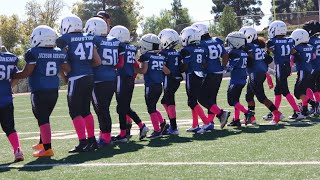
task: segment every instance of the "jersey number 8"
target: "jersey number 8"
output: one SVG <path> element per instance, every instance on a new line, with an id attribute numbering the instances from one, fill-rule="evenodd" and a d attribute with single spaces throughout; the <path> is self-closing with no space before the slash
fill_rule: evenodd
<path id="1" fill-rule="evenodd" d="M 53 76 L 57 75 L 57 69 L 56 62 L 48 62 L 46 68 L 46 76 Z"/>

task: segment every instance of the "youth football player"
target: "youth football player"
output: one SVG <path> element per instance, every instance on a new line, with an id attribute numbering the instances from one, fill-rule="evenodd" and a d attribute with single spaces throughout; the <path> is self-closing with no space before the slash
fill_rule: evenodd
<path id="1" fill-rule="evenodd" d="M 140 130 L 139 137 L 140 140 L 144 139 L 149 131 L 148 127 L 145 125 L 135 111 L 130 106 L 135 85 L 134 81 L 135 77 L 134 69 L 135 69 L 137 49 L 134 45 L 130 44 L 130 34 L 129 30 L 125 27 L 119 25 L 112 28 L 109 34 L 110 36 L 114 37 L 120 41 L 120 47 L 123 51 L 124 60 L 123 67 L 118 69 L 117 74 L 117 89 L 116 96 L 118 104 L 117 106 L 117 110 L 119 114 L 120 127 L 121 131 L 126 131 L 128 134 L 128 128 L 126 120 L 127 120 L 126 114 L 131 119 L 138 125 Z"/>
<path id="2" fill-rule="evenodd" d="M 201 92 L 199 98 L 199 102 L 208 109 L 208 118 L 210 122 L 214 122 L 213 121 L 216 114 L 220 121 L 220 125 L 222 129 L 223 129 L 227 122 L 228 117 L 230 116 L 230 112 L 221 109 L 217 104 L 217 96 L 219 91 L 223 76 L 223 66 L 226 66 L 228 62 L 228 54 L 223 46 L 224 42 L 220 39 L 216 37 L 211 37 L 209 33 L 208 26 L 204 24 L 200 23 L 196 23 L 191 26 L 195 28 L 200 32 L 201 38 L 201 46 L 207 49 L 208 53 L 209 53 L 206 70 L 205 71 L 206 75 L 203 83 L 201 87 Z M 202 127 L 202 131 L 206 131 L 206 127 Z"/>
<path id="3" fill-rule="evenodd" d="M 234 107 L 234 119 L 231 124 L 239 127 L 241 126 L 239 118 L 240 112 L 244 113 L 247 122 L 251 121 L 251 119 L 254 114 L 254 112 L 245 108 L 240 102 L 240 97 L 243 89 L 246 84 L 247 74 L 246 70 L 247 64 L 248 54 L 244 50 L 246 43 L 246 36 L 241 32 L 233 32 L 227 35 L 226 42 L 230 49 L 229 52 L 229 63 L 227 67 L 227 71 L 231 73 L 231 77 L 229 85 L 227 94 L 228 100 L 229 105 Z"/>
<path id="4" fill-rule="evenodd" d="M 287 28 L 285 23 L 281 21 L 274 21 L 269 25 L 268 34 L 269 39 L 267 43 L 267 54 L 273 53 L 274 58 L 274 62 L 276 66 L 276 85 L 274 90 L 275 94 L 274 104 L 278 110 L 281 104 L 282 96 L 285 96 L 288 102 L 296 113 L 301 112 L 294 98 L 290 92 L 288 86 L 288 80 L 287 80 L 291 73 L 290 57 L 290 53 L 294 45 L 293 39 L 285 37 L 287 32 Z M 269 115 L 262 117 L 266 120 L 272 120 L 273 116 L 272 113 L 267 114 Z M 295 119 L 297 116 L 290 116 L 289 119 Z M 274 124 L 278 122 L 277 120 L 270 123 Z M 282 116 L 279 121 L 283 118 Z"/>
<path id="5" fill-rule="evenodd" d="M 24 160 L 24 156 L 21 148 L 19 138 L 17 132 L 15 128 L 14 119 L 14 110 L 12 92 L 11 86 L 10 82 L 14 73 L 18 71 L 17 64 L 19 60 L 17 56 L 8 52 L 0 52 L 0 122 L 1 126 L 7 137 L 13 149 L 13 152 L 15 157 L 14 161 L 16 162 Z M 2 42 L 0 37 L 0 47 L 2 46 Z"/>
<path id="6" fill-rule="evenodd" d="M 255 106 L 254 95 L 258 100 L 258 101 L 266 106 L 275 116 L 280 114 L 274 105 L 272 101 L 269 100 L 265 94 L 264 88 L 263 84 L 267 76 L 268 66 L 273 60 L 271 56 L 265 53 L 264 49 L 266 45 L 263 39 L 258 38 L 257 32 L 254 28 L 250 27 L 242 27 L 239 31 L 245 34 L 247 42 L 247 46 L 243 49 L 248 53 L 247 66 L 247 72 L 249 76 L 249 80 L 248 82 L 246 96 L 246 100 L 248 104 L 248 109 L 255 112 Z M 251 122 L 242 122 L 247 123 L 255 124 L 256 120 L 254 116 L 251 118 Z M 273 87 L 271 77 L 268 78 L 271 80 L 268 80 L 269 87 Z M 229 124 L 232 125 L 239 125 L 239 120 L 235 119 L 237 120 L 232 121 L 236 124 Z"/>
<path id="7" fill-rule="evenodd" d="M 14 78 L 20 79 L 29 77 L 29 86 L 31 90 L 31 97 L 32 111 L 38 122 L 40 130 L 40 142 L 32 147 L 37 152 L 33 153 L 33 157 L 40 157 L 53 156 L 54 154 L 51 145 L 51 135 L 50 116 L 56 104 L 58 97 L 58 91 L 60 82 L 58 76 L 60 69 L 64 72 L 68 73 L 70 71 L 70 67 L 67 63 L 67 54 L 59 48 L 55 48 L 57 36 L 54 30 L 47 26 L 41 25 L 34 29 L 31 36 L 31 48 L 25 54 L 26 65 L 22 71 L 14 75 Z"/>
<path id="8" fill-rule="evenodd" d="M 200 35 L 196 29 L 191 27 L 187 27 L 183 29 L 180 35 L 182 43 L 183 49 L 181 50 L 181 54 L 183 61 L 183 69 L 186 74 L 186 88 L 188 99 L 188 105 L 192 111 L 192 118 L 193 120 L 192 127 L 186 130 L 187 132 L 202 133 L 201 129 L 198 122 L 198 115 L 202 119 L 203 123 L 203 127 L 208 131 L 213 130 L 213 124 L 210 123 L 202 108 L 198 103 L 198 99 L 200 95 L 201 91 L 200 91 L 204 77 L 204 70 L 207 62 L 208 54 L 208 50 L 200 46 Z"/>
<path id="9" fill-rule="evenodd" d="M 162 50 L 161 50 L 160 54 L 166 57 L 167 61 L 167 66 L 170 71 L 169 75 L 165 76 L 164 85 L 164 94 L 161 103 L 165 109 L 167 113 L 170 120 L 170 126 L 168 130 L 168 135 L 178 135 L 179 133 L 177 126 L 176 117 L 176 113 L 175 94 L 179 87 L 180 83 L 183 79 L 181 72 L 181 57 L 180 52 L 174 48 L 179 44 L 180 40 L 179 34 L 175 30 L 171 29 L 165 29 L 160 32 L 158 36 L 161 41 L 161 46 Z"/>
<path id="10" fill-rule="evenodd" d="M 311 79 L 312 63 L 316 58 L 315 52 L 315 48 L 310 44 L 308 44 L 310 39 L 309 34 L 306 30 L 302 29 L 297 29 L 292 32 L 291 37 L 295 42 L 295 46 L 291 53 L 293 56 L 294 61 L 296 65 L 297 71 L 297 78 L 295 86 L 294 93 L 296 98 L 302 100 L 302 112 L 304 116 L 308 116 L 308 103 L 315 109 L 317 114 L 319 114 L 319 104 L 313 100 L 314 95 L 311 89 L 312 85 Z"/>
<path id="11" fill-rule="evenodd" d="M 71 71 L 67 74 L 68 82 L 68 100 L 69 112 L 79 139 L 79 145 L 69 151 L 70 153 L 90 151 L 97 149 L 97 143 L 94 134 L 94 120 L 90 110 L 90 106 L 93 87 L 94 86 L 93 67 L 101 65 L 101 60 L 96 48 L 94 45 L 94 36 L 86 33 L 82 33 L 83 28 L 81 19 L 73 14 L 62 19 L 60 29 L 62 36 L 57 39 L 57 46 L 67 52 L 68 58 L 68 62 L 71 67 Z"/>
<path id="12" fill-rule="evenodd" d="M 151 34 L 147 34 L 141 37 L 139 42 L 139 46 L 141 54 L 139 60 L 142 64 L 142 67 L 136 70 L 139 74 L 144 74 L 145 94 L 145 100 L 152 123 L 154 130 L 152 134 L 147 137 L 152 139 L 161 137 L 163 133 L 168 129 L 168 125 L 164 120 L 160 112 L 156 109 L 156 105 L 162 93 L 162 84 L 164 80 L 164 76 L 170 74 L 170 70 L 166 67 L 166 58 L 159 54 L 160 46 L 161 42 L 158 36 Z"/>

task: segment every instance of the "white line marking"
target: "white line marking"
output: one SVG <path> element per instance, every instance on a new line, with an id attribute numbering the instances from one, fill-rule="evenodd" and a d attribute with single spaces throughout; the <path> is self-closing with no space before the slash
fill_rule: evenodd
<path id="1" fill-rule="evenodd" d="M 128 166 L 144 166 L 148 165 L 159 166 L 173 166 L 194 165 L 200 165 L 213 166 L 234 165 L 269 165 L 286 166 L 307 165 L 320 165 L 320 161 L 298 161 L 276 162 L 268 162 L 259 161 L 255 162 L 153 162 L 121 163 L 87 163 L 77 164 L 67 163 L 43 164 L 21 165 L 6 165 L 0 166 L 0 169 L 17 168 L 30 168 L 51 167 L 94 167 L 121 166 L 119 167 Z"/>

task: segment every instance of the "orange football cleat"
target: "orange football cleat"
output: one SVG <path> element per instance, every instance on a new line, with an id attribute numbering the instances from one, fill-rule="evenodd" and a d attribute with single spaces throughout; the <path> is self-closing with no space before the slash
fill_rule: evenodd
<path id="1" fill-rule="evenodd" d="M 36 157 L 49 157 L 54 156 L 53 150 L 51 149 L 47 149 L 49 150 L 41 150 L 33 153 L 33 156 Z"/>
<path id="2" fill-rule="evenodd" d="M 45 149 L 44 148 L 43 144 L 36 144 L 32 146 L 32 149 L 38 151 Z"/>

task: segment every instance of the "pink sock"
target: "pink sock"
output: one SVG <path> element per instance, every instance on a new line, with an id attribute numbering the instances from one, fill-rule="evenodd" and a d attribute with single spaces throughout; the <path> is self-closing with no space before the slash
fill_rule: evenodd
<path id="1" fill-rule="evenodd" d="M 192 110 L 192 121 L 193 119 L 192 127 L 194 128 L 198 126 L 198 115 L 196 111 L 194 110 Z"/>
<path id="2" fill-rule="evenodd" d="M 176 118 L 176 109 L 175 105 L 170 105 L 169 107 L 168 105 L 168 110 L 167 110 L 169 118 L 171 119 Z"/>
<path id="3" fill-rule="evenodd" d="M 154 131 L 159 132 L 160 131 L 160 127 L 159 123 L 158 116 L 157 112 L 153 112 L 155 113 L 150 114 L 150 118 L 152 122 L 153 128 L 154 126 Z"/>
<path id="4" fill-rule="evenodd" d="M 320 93 L 318 92 L 314 92 L 314 95 L 317 102 L 320 102 Z"/>
<path id="5" fill-rule="evenodd" d="M 236 107 L 234 110 L 234 120 L 239 120 L 240 118 L 240 109 L 239 111 Z"/>
<path id="6" fill-rule="evenodd" d="M 248 110 L 242 105 L 238 102 L 238 103 L 235 104 L 234 107 L 244 113 L 247 113 Z"/>
<path id="7" fill-rule="evenodd" d="M 88 138 L 90 138 L 94 136 L 94 119 L 91 113 L 90 115 L 89 115 L 84 118 L 85 122 L 85 124 L 87 132 Z"/>
<path id="8" fill-rule="evenodd" d="M 142 128 L 144 124 L 142 123 L 144 122 L 140 122 L 138 125 L 140 129 Z"/>
<path id="9" fill-rule="evenodd" d="M 125 137 L 126 135 L 126 130 L 120 130 L 120 137 Z"/>
<path id="10" fill-rule="evenodd" d="M 165 104 L 162 104 L 168 115 L 169 115 L 168 108 L 169 107 Z"/>
<path id="11" fill-rule="evenodd" d="M 126 122 L 128 123 L 132 123 L 132 121 L 130 117 L 131 116 L 126 115 Z"/>
<path id="12" fill-rule="evenodd" d="M 214 114 L 208 114 L 208 121 L 210 122 L 214 122 L 214 119 L 216 115 Z"/>
<path id="13" fill-rule="evenodd" d="M 277 109 L 279 109 L 281 103 L 282 97 L 282 95 L 275 95 L 274 104 Z"/>
<path id="14" fill-rule="evenodd" d="M 301 112 L 301 111 L 296 102 L 293 96 L 289 93 L 286 97 L 287 100 L 293 109 L 294 111 Z"/>
<path id="15" fill-rule="evenodd" d="M 196 105 L 194 109 L 197 113 L 198 115 L 202 120 L 204 124 L 209 124 L 210 123 L 202 108 L 201 109 L 200 105 Z"/>
<path id="16" fill-rule="evenodd" d="M 313 91 L 309 88 L 307 88 L 306 93 L 306 94 L 310 99 L 314 101 L 315 100 Z"/>
<path id="17" fill-rule="evenodd" d="M 162 115 L 158 109 L 156 112 L 156 113 L 158 117 L 158 120 L 160 124 L 164 122 L 164 119 Z"/>
<path id="18" fill-rule="evenodd" d="M 107 143 L 111 141 L 111 133 L 101 133 L 101 138 Z"/>
<path id="19" fill-rule="evenodd" d="M 221 109 L 215 104 L 213 105 L 212 106 L 210 109 L 211 112 L 217 115 L 219 115 L 221 113 Z"/>
<path id="20" fill-rule="evenodd" d="M 75 129 L 78 136 L 79 141 L 80 140 L 82 140 L 86 139 L 85 128 L 85 123 L 84 119 L 80 116 L 74 119 L 73 120 L 73 124 Z"/>
<path id="21" fill-rule="evenodd" d="M 46 124 L 42 125 L 41 124 L 40 129 L 41 139 L 43 144 L 50 144 L 51 142 L 51 128 L 49 123 Z"/>
<path id="22" fill-rule="evenodd" d="M 15 153 L 16 151 L 20 146 L 19 138 L 17 132 L 13 132 L 15 133 L 11 133 L 8 137 L 8 139 L 14 151 Z"/>

